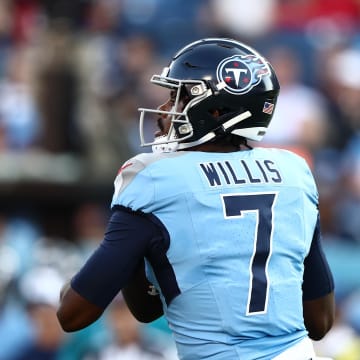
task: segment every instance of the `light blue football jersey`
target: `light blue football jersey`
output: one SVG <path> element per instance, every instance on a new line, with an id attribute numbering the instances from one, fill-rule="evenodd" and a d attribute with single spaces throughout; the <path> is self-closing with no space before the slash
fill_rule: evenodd
<path id="1" fill-rule="evenodd" d="M 176 342 L 180 359 L 249 360 L 258 359 L 269 360 L 308 335 L 303 320 L 302 297 L 303 262 L 309 251 L 318 215 L 318 195 L 315 183 L 309 167 L 302 158 L 289 151 L 277 149 L 257 148 L 252 150 L 224 153 L 193 152 L 189 151 L 158 154 L 140 154 L 126 162 L 116 178 L 112 206 L 120 205 L 155 215 L 166 228 L 170 236 L 170 244 L 167 256 L 175 274 L 180 293 L 168 306 L 163 300 L 164 312 Z M 158 284 L 151 267 L 148 263 L 147 274 L 151 283 Z"/>

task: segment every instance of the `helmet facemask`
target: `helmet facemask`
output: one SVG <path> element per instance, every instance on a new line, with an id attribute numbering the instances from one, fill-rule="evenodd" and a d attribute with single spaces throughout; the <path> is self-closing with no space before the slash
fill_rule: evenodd
<path id="1" fill-rule="evenodd" d="M 151 79 L 152 83 L 175 91 L 176 93 L 173 106 L 170 110 L 166 110 L 145 108 L 139 108 L 140 116 L 140 122 L 139 126 L 140 134 L 141 146 L 152 146 L 154 152 L 170 152 L 189 147 L 181 142 L 191 138 L 194 133 L 192 125 L 187 112 L 196 104 L 212 94 L 205 81 L 199 80 L 179 80 L 160 75 L 154 75 Z M 151 121 L 145 117 L 150 114 L 160 116 L 166 115 L 169 122 L 169 128 L 166 134 L 152 138 L 153 134 L 145 136 L 145 121 Z M 185 106 L 180 104 L 186 94 L 190 100 L 186 101 Z"/>

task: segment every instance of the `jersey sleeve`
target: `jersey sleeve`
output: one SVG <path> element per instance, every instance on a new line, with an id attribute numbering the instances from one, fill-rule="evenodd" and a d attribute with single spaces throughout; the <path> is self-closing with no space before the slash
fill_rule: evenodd
<path id="1" fill-rule="evenodd" d="M 295 167 L 294 171 L 294 175 L 295 174 L 303 173 L 301 177 L 295 178 L 293 180 L 301 183 L 307 194 L 313 203 L 318 205 L 319 200 L 319 196 L 316 182 L 311 169 L 306 159 L 303 157 L 293 152 L 285 150 L 290 156 L 288 161 L 290 165 Z M 296 170 L 301 170 L 299 171 L 295 171 Z"/>
<path id="2" fill-rule="evenodd" d="M 123 287 L 127 284 L 140 261 L 144 258 L 152 239 L 157 238 L 161 235 L 157 226 L 144 215 L 120 207 L 116 207 L 109 221 L 103 241 L 80 270 L 73 278 L 71 282 L 71 287 L 90 302 L 104 309 L 105 309 L 112 300 Z"/>
<path id="3" fill-rule="evenodd" d="M 154 201 L 154 192 L 155 185 L 148 166 L 145 159 L 144 159 L 139 155 L 127 161 L 119 170 L 114 182 L 114 192 L 111 204 L 111 208 L 112 208 L 118 205 L 128 207 L 135 211 L 142 210 Z"/>
<path id="4" fill-rule="evenodd" d="M 303 291 L 303 300 L 313 300 L 317 298 L 322 297 L 330 293 L 334 290 L 334 279 L 322 247 L 321 240 L 320 221 L 318 216 L 318 218 L 311 246 L 309 253 L 304 262 Z"/>

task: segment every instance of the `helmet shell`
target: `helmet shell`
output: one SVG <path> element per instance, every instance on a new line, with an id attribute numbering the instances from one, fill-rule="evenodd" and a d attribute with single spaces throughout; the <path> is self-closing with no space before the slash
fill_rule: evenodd
<path id="1" fill-rule="evenodd" d="M 274 70 L 267 60 L 254 49 L 233 39 L 209 38 L 194 42 L 186 46 L 176 53 L 168 66 L 168 72 L 166 76 L 173 79 L 192 81 L 203 80 L 212 91 L 212 95 L 195 104 L 186 111 L 193 128 L 194 133 L 192 137 L 185 140 L 185 142 L 193 142 L 201 138 L 207 133 L 217 128 L 230 119 L 246 111 L 250 111 L 251 117 L 240 122 L 236 127 L 236 134 L 252 140 L 261 140 L 272 118 L 280 88 L 278 80 Z M 219 110 L 222 116 L 213 116 L 214 110 Z M 180 139 L 181 134 L 177 134 Z"/>

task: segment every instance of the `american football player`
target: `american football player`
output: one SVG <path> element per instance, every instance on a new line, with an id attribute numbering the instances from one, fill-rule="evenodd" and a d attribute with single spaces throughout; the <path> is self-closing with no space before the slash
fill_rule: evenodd
<path id="1" fill-rule="evenodd" d="M 264 57 L 251 47 L 232 39 L 206 38 L 192 43 L 181 49 L 159 75 L 153 75 L 151 83 L 169 89 L 170 98 L 156 109 L 140 108 L 140 137 L 142 146 L 151 146 L 154 152 L 140 154 L 127 161 L 120 169 L 116 178 L 111 207 L 113 211 L 102 243 L 80 270 L 62 290 L 58 317 L 64 331 L 77 331 L 96 321 L 120 290 L 132 312 L 140 322 L 150 322 L 164 315 L 175 338 L 179 359 L 248 360 L 307 360 L 315 358 L 311 340 L 322 339 L 331 327 L 334 320 L 334 284 L 332 274 L 322 248 L 317 188 L 309 167 L 303 158 L 287 150 L 252 147 L 250 142 L 260 141 L 266 133 L 274 112 L 280 88 L 274 69 Z M 143 128 L 150 119 L 155 119 L 159 130 L 151 138 Z"/>

